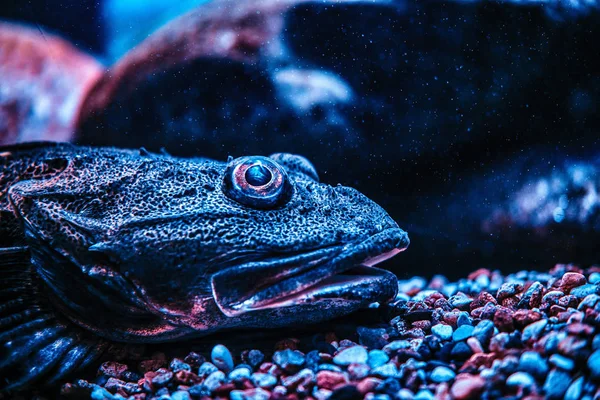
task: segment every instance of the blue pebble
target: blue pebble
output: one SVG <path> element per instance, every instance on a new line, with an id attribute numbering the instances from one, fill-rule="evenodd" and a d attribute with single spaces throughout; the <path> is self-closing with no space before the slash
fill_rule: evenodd
<path id="1" fill-rule="evenodd" d="M 368 358 L 368 353 L 366 349 L 362 346 L 351 346 L 340 351 L 334 356 L 333 361 L 335 364 L 345 366 L 349 365 L 353 363 L 358 363 L 363 364 L 367 362 Z"/>
<path id="2" fill-rule="evenodd" d="M 559 354 L 553 354 L 553 355 L 549 357 L 549 362 L 556 367 L 563 370 L 567 371 L 571 371 L 574 369 L 575 365 L 574 360 L 571 359 L 566 357 Z"/>
<path id="3" fill-rule="evenodd" d="M 177 391 L 171 394 L 171 399 L 174 400 L 191 400 L 191 397 L 188 391 Z"/>
<path id="4" fill-rule="evenodd" d="M 211 359 L 214 365 L 223 371 L 228 372 L 232 370 L 234 366 L 233 358 L 230 351 L 224 345 L 218 344 L 212 350 L 211 355 Z"/>
<path id="5" fill-rule="evenodd" d="M 584 377 L 582 376 L 573 381 L 573 382 L 569 387 L 566 392 L 564 398 L 564 400 L 579 400 L 581 397 L 583 389 L 584 383 Z"/>
<path id="6" fill-rule="evenodd" d="M 462 325 L 457 328 L 454 332 L 452 336 L 452 339 L 457 342 L 460 341 L 466 340 L 467 338 L 471 337 L 474 330 L 474 327 L 470 325 Z"/>
<path id="7" fill-rule="evenodd" d="M 549 368 L 545 360 L 541 357 L 539 353 L 532 351 L 526 351 L 528 352 L 523 352 L 519 360 L 518 369 L 520 371 L 526 372 L 539 379 L 545 377 L 548 372 Z"/>
<path id="8" fill-rule="evenodd" d="M 442 324 L 438 324 L 433 326 L 432 326 L 431 330 L 433 334 L 442 340 L 450 340 L 452 337 L 453 332 L 453 328 L 449 325 Z"/>
<path id="9" fill-rule="evenodd" d="M 382 365 L 383 365 L 389 361 L 389 357 L 384 351 L 375 349 L 371 350 L 368 354 L 368 363 L 369 367 L 374 368 L 376 368 Z"/>
<path id="10" fill-rule="evenodd" d="M 590 371 L 590 375 L 593 379 L 600 380 L 600 350 L 596 350 L 596 351 L 592 353 L 590 357 L 588 358 L 587 365 Z"/>
<path id="11" fill-rule="evenodd" d="M 472 333 L 473 337 L 477 338 L 482 345 L 486 345 L 490 340 L 494 334 L 495 327 L 492 321 L 488 320 L 481 320 L 474 329 Z"/>
<path id="12" fill-rule="evenodd" d="M 438 383 L 447 382 L 455 378 L 456 374 L 450 368 L 442 366 L 437 366 L 432 372 L 430 377 L 432 382 Z"/>
<path id="13" fill-rule="evenodd" d="M 598 284 L 586 284 L 575 288 L 571 290 L 570 294 L 577 297 L 580 300 L 591 294 L 600 294 L 600 285 Z"/>
<path id="14" fill-rule="evenodd" d="M 529 373 L 525 372 L 515 372 L 508 377 L 506 381 L 506 385 L 510 387 L 520 387 L 532 389 L 535 385 L 535 380 Z"/>
<path id="15" fill-rule="evenodd" d="M 300 352 L 296 350 L 287 349 L 275 352 L 273 356 L 273 360 L 279 367 L 288 372 L 295 372 L 300 370 L 305 361 L 305 356 Z"/>
<path id="16" fill-rule="evenodd" d="M 458 317 L 457 320 L 457 326 L 459 327 L 465 325 L 472 325 L 472 320 L 469 314 L 469 313 L 462 311 L 464 312 L 460 312 Z"/>
<path id="17" fill-rule="evenodd" d="M 571 383 L 571 378 L 569 374 L 563 371 L 557 369 L 553 369 L 547 376 L 546 380 L 544 384 L 543 389 L 545 393 L 547 399 L 562 399 Z"/>

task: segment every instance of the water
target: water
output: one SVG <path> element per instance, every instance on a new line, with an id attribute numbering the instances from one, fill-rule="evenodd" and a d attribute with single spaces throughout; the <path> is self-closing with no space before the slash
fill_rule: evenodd
<path id="1" fill-rule="evenodd" d="M 523 268 L 546 269 L 558 262 L 598 263 L 597 243 L 600 230 L 598 159 L 598 100 L 600 96 L 600 12 L 596 1 L 557 1 L 355 2 L 339 3 L 207 2 L 196 0 L 182 2 L 109 0 L 102 2 L 32 2 L 1 7 L 0 18 L 31 26 L 30 36 L 47 46 L 59 36 L 73 45 L 64 62 L 48 74 L 17 76 L 0 62 L 0 131 L 5 141 L 44 139 L 70 140 L 85 144 L 164 149 L 175 155 L 219 157 L 287 151 L 308 156 L 325 182 L 352 185 L 382 205 L 411 236 L 411 249 L 385 264 L 400 275 L 443 273 L 458 277 L 478 267 L 501 268 L 504 272 Z M 59 59 L 56 51 L 48 51 L 46 71 Z M 91 56 L 78 64 L 76 76 L 69 57 Z M 189 15 L 163 26 L 187 11 Z M 113 66 L 109 75 L 101 75 L 103 69 Z"/>

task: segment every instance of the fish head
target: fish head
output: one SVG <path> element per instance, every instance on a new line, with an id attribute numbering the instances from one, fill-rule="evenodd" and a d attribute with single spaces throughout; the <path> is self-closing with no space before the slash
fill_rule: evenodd
<path id="1" fill-rule="evenodd" d="M 69 160 L 63 171 L 46 180 L 21 182 L 11 189 L 11 201 L 24 221 L 32 249 L 43 249 L 37 259 L 46 281 L 51 286 L 58 286 L 60 301 L 68 311 L 79 310 L 71 319 L 112 339 L 152 341 L 209 333 L 223 328 L 246 327 L 275 327 L 314 322 L 342 315 L 373 303 L 393 299 L 398 288 L 394 274 L 373 266 L 406 249 L 409 243 L 408 237 L 382 208 L 355 189 L 320 183 L 313 165 L 301 156 L 281 153 L 270 157 L 252 156 L 231 159 L 226 163 L 203 159 L 185 159 L 142 153 L 105 150 Z M 86 287 L 87 297 L 74 299 L 74 284 L 66 285 L 63 280 L 79 275 L 77 285 Z M 57 259 L 71 267 L 67 272 L 56 273 Z M 91 317 L 85 310 L 99 310 Z"/>

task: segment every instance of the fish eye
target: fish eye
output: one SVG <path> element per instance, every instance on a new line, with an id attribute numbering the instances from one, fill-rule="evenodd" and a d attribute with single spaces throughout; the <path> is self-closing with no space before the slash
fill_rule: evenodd
<path id="1" fill-rule="evenodd" d="M 229 162 L 226 169 L 223 184 L 223 192 L 226 196 L 239 203 L 248 206 L 262 209 L 275 208 L 288 202 L 291 197 L 293 190 L 292 185 L 284 168 L 270 158 L 259 156 L 250 156 L 235 159 Z"/>

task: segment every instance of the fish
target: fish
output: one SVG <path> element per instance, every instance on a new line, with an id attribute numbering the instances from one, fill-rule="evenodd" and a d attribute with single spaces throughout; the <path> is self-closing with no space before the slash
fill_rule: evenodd
<path id="1" fill-rule="evenodd" d="M 0 292 L 0 390 L 6 392 L 36 385 L 52 385 L 96 359 L 109 346 L 118 343 L 155 343 L 181 340 L 233 329 L 266 329 L 315 323 L 395 299 L 398 287 L 395 274 L 374 266 L 408 248 L 408 234 L 378 205 L 353 188 L 322 183 L 313 165 L 304 157 L 283 152 L 266 156 L 244 156 L 221 161 L 197 157 L 183 158 L 150 151 L 38 142 L 0 147 L 0 278 L 4 284 Z"/>

